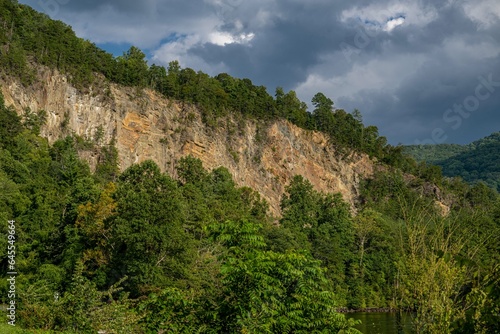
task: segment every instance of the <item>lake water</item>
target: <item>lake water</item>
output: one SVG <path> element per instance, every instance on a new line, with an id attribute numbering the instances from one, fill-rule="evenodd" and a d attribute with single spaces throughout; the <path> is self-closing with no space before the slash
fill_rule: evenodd
<path id="1" fill-rule="evenodd" d="M 387 313 L 365 312 L 359 312 L 355 313 L 350 313 L 346 314 L 346 317 L 361 320 L 363 323 L 355 327 L 365 334 L 410 334 L 414 333 L 411 326 L 411 318 L 410 314 L 403 314 L 402 318 L 402 322 L 403 330 L 398 332 L 396 317 L 396 313 Z"/>

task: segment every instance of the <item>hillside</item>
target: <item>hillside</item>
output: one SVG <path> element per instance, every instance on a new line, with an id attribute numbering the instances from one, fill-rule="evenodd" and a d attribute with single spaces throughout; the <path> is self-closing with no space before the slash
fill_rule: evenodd
<path id="1" fill-rule="evenodd" d="M 401 154 L 401 148 L 388 145 L 385 138 L 379 136 L 377 127 L 363 125 L 360 116 L 333 107 L 333 102 L 320 92 L 313 98 L 314 110 L 308 113 L 306 104 L 298 99 L 293 91 L 285 93 L 279 86 L 273 98 L 263 86 L 256 86 L 248 79 L 234 78 L 224 73 L 212 77 L 189 68 L 181 68 L 175 60 L 166 68 L 147 64 L 144 53 L 133 46 L 123 56 L 115 58 L 90 42 L 76 37 L 71 28 L 62 22 L 52 20 L 26 6 L 3 0 L 0 11 L 4 25 L 13 29 L 0 31 L 0 40 L 4 46 L 0 55 L 2 91 L 7 105 L 12 105 L 21 116 L 27 109 L 33 116 L 43 113 L 46 120 L 41 127 L 41 133 L 51 143 L 73 133 L 88 141 L 104 146 L 113 143 L 118 152 L 119 167 L 122 171 L 133 164 L 149 159 L 155 160 L 163 171 L 175 176 L 174 162 L 186 155 L 198 156 L 209 169 L 223 165 L 228 168 L 238 183 L 256 189 L 269 203 L 273 214 L 279 215 L 279 200 L 285 186 L 296 173 L 306 176 L 318 191 L 340 192 L 353 209 L 359 193 L 359 181 L 372 173 L 374 166 L 370 158 L 399 167 L 411 165 L 411 161 Z M 101 157 L 95 152 L 80 152 L 93 167 Z"/>
<path id="2" fill-rule="evenodd" d="M 457 155 L 464 152 L 468 150 L 468 145 L 450 144 L 439 144 L 431 145 L 427 144 L 425 145 L 411 145 L 405 146 L 404 151 L 411 156 L 415 158 L 416 161 L 421 162 L 425 162 L 428 164 L 437 165 L 439 162 Z"/>
<path id="3" fill-rule="evenodd" d="M 39 71 L 32 64 L 43 65 L 64 75 L 69 84 L 82 93 L 103 92 L 104 97 L 110 93 L 109 83 L 140 89 L 148 88 L 155 91 L 167 99 L 195 105 L 200 112 L 204 124 L 212 128 L 218 128 L 219 119 L 223 121 L 229 114 L 237 118 L 253 119 L 263 123 L 276 120 L 286 120 L 303 129 L 320 131 L 327 135 L 332 144 L 339 150 L 357 151 L 391 164 L 401 166 L 408 164 L 399 147 L 388 146 L 386 138 L 379 136 L 376 126 L 364 126 L 360 112 L 350 113 L 334 107 L 334 102 L 319 91 L 312 99 L 314 110 L 308 112 L 306 103 L 298 99 L 294 91 L 285 92 L 281 87 L 276 87 L 274 96 L 270 95 L 266 87 L 253 84 L 251 80 L 235 78 L 223 72 L 213 77 L 190 68 L 182 68 L 177 61 L 170 62 L 167 68 L 147 63 L 144 52 L 133 46 L 120 57 L 114 57 L 89 41 L 78 38 L 69 26 L 59 21 L 50 20 L 47 16 L 36 12 L 28 6 L 19 5 L 14 1 L 2 0 L 0 9 L 3 25 L 12 29 L 0 30 L 0 40 L 4 50 L 0 54 L 1 73 L 5 77 L 15 77 L 23 87 L 35 86 L 39 78 Z"/>
<path id="4" fill-rule="evenodd" d="M 302 175 L 312 182 L 316 190 L 327 192 L 340 192 L 345 200 L 353 207 L 359 195 L 359 180 L 372 175 L 375 165 L 366 154 L 352 154 L 345 160 L 330 143 L 328 136 L 319 132 L 302 129 L 285 120 L 276 120 L 265 123 L 235 115 L 219 120 L 217 128 L 211 128 L 202 121 L 202 113 L 194 106 L 170 100 L 149 89 L 140 91 L 109 83 L 109 91 L 104 95 L 98 92 L 82 93 L 68 83 L 66 77 L 55 70 L 40 67 L 36 85 L 28 90 L 15 81 L 0 81 L 6 104 L 12 106 L 20 113 L 28 107 L 35 113 L 43 109 L 46 113 L 46 122 L 41 128 L 41 134 L 52 143 L 72 133 L 104 146 L 113 143 L 117 150 L 119 167 L 122 171 L 134 164 L 150 159 L 156 162 L 161 169 L 176 177 L 174 166 L 181 157 L 189 155 L 199 158 L 207 169 L 223 166 L 229 169 L 238 185 L 250 187 L 258 191 L 269 203 L 273 214 L 278 215 L 280 198 L 285 186 L 297 174 Z M 95 151 L 81 152 L 83 156 L 94 169 L 100 157 Z"/>
<path id="5" fill-rule="evenodd" d="M 320 92 L 312 98 L 312 112 L 292 91 L 285 93 L 279 86 L 272 97 L 266 88 L 224 73 L 211 77 L 173 62 L 166 68 L 148 64 L 142 51 L 133 47 L 121 57 L 114 57 L 74 34 L 70 27 L 11 0 L 0 0 L 0 151 L 0 245 L 0 313 L 13 324 L 38 333 L 233 333 L 360 333 L 341 310 L 381 309 L 412 313 L 412 324 L 416 332 L 443 333 L 499 332 L 500 195 L 487 187 L 444 178 L 437 167 L 420 165 L 380 136 L 376 127 L 363 124 L 361 114 L 335 108 L 333 101 Z"/>
<path id="6" fill-rule="evenodd" d="M 430 164 L 441 166 L 442 170 L 444 176 L 453 177 L 458 176 L 472 184 L 479 182 L 483 182 L 500 192 L 500 132 L 498 132 L 467 145 L 446 144 L 415 146 L 406 146 L 404 150 L 418 161 L 425 161 Z"/>

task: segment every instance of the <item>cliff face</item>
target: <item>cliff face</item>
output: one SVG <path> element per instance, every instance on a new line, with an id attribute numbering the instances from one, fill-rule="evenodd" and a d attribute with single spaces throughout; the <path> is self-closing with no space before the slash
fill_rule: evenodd
<path id="1" fill-rule="evenodd" d="M 283 120 L 266 125 L 255 122 L 230 119 L 223 120 L 214 128 L 207 127 L 201 120 L 201 115 L 196 108 L 170 101 L 150 90 L 139 91 L 102 82 L 85 93 L 80 92 L 69 84 L 66 77 L 54 71 L 42 68 L 39 72 L 39 82 L 35 87 L 25 88 L 15 81 L 0 81 L 6 104 L 11 105 L 20 113 L 28 107 L 33 111 L 46 110 L 48 120 L 40 133 L 51 142 L 73 132 L 89 139 L 99 139 L 100 144 L 114 141 L 119 153 L 120 169 L 124 170 L 131 165 L 149 159 L 154 160 L 164 170 L 175 177 L 175 162 L 184 155 L 192 155 L 202 160 L 205 167 L 209 169 L 224 165 L 232 174 L 237 184 L 255 189 L 269 202 L 272 214 L 279 215 L 279 203 L 285 187 L 294 175 L 299 174 L 310 180 L 316 189 L 325 192 L 340 192 L 346 201 L 353 206 L 358 195 L 359 181 L 373 173 L 374 165 L 366 155 L 355 155 L 343 160 L 322 133 L 303 130 Z M 88 153 L 84 158 L 95 167 L 97 156 Z"/>

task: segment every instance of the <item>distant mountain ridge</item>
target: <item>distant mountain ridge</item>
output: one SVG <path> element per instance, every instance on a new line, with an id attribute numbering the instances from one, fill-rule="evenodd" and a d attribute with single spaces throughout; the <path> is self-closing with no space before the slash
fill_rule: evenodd
<path id="1" fill-rule="evenodd" d="M 458 176 L 471 183 L 483 182 L 500 192 L 500 131 L 495 133 L 467 145 L 449 144 L 427 145 L 415 145 L 405 146 L 405 152 L 413 157 L 420 162 L 424 161 L 429 164 L 437 165 L 442 167 L 443 175 L 450 177 Z"/>

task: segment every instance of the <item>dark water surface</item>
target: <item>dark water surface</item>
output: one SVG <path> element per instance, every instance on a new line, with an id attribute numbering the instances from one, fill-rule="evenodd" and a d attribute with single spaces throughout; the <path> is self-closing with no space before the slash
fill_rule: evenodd
<path id="1" fill-rule="evenodd" d="M 363 323 L 355 327 L 365 334 L 410 334 L 414 333 L 411 327 L 411 318 L 410 314 L 402 314 L 402 321 L 403 331 L 398 331 L 396 313 L 387 313 L 365 312 L 357 312 L 355 313 L 347 313 L 345 317 L 361 320 Z"/>

